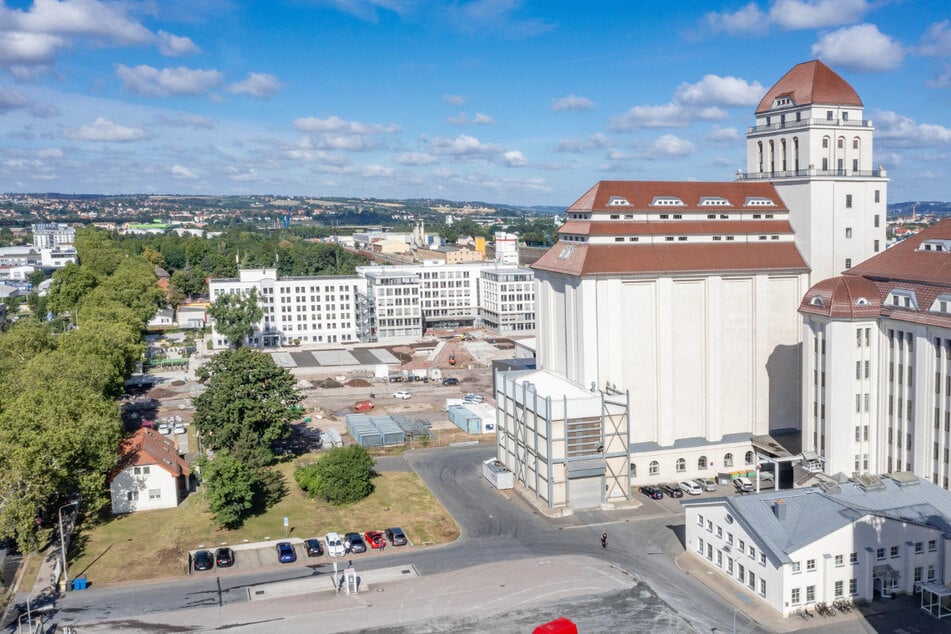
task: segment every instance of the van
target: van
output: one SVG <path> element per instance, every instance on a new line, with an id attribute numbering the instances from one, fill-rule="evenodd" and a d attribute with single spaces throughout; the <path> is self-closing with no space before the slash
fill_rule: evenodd
<path id="1" fill-rule="evenodd" d="M 754 487 L 752 481 L 745 477 L 739 477 L 733 480 L 733 484 L 738 492 L 754 492 Z"/>

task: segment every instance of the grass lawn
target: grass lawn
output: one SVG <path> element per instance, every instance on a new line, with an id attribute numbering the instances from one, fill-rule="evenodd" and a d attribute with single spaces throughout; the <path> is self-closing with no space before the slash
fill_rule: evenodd
<path id="1" fill-rule="evenodd" d="M 88 519 L 76 529 L 69 553 L 70 578 L 87 574 L 91 583 L 105 584 L 186 574 L 187 551 L 201 546 L 212 548 L 224 542 L 231 544 L 261 541 L 268 536 L 274 541 L 284 537 L 283 518 L 288 517 L 292 537 L 305 538 L 318 536 L 330 531 L 338 532 L 380 530 L 392 526 L 401 526 L 414 544 L 432 543 L 443 544 L 454 541 L 459 533 L 457 526 L 415 473 L 385 472 L 372 480 L 376 490 L 368 498 L 351 505 L 336 507 L 308 498 L 294 482 L 292 472 L 297 463 L 313 461 L 313 455 L 274 467 L 284 474 L 288 492 L 286 497 L 265 514 L 248 519 L 242 528 L 231 531 L 217 528 L 210 514 L 202 491 L 192 495 L 176 509 L 140 512 L 98 520 Z"/>

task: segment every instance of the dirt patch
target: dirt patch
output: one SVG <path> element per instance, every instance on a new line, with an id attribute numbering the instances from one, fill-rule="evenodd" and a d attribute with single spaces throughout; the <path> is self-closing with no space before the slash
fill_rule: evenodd
<path id="1" fill-rule="evenodd" d="M 372 385 L 369 381 L 362 379 L 353 379 L 344 383 L 348 387 L 369 387 Z"/>

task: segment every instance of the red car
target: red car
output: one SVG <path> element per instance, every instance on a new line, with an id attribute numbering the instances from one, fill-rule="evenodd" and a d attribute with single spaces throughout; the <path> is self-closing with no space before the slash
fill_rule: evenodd
<path id="1" fill-rule="evenodd" d="M 373 402 L 369 400 L 362 401 L 358 401 L 353 405 L 352 409 L 357 412 L 364 412 L 373 410 L 375 406 Z"/>
<path id="2" fill-rule="evenodd" d="M 380 531 L 368 531 L 364 533 L 364 540 L 372 549 L 379 549 L 381 545 L 385 540 L 384 534 Z"/>

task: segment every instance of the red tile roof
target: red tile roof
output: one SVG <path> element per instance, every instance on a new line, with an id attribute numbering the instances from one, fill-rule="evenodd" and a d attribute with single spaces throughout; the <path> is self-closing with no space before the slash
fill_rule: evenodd
<path id="1" fill-rule="evenodd" d="M 163 435 L 152 429 L 146 428 L 141 428 L 132 435 L 123 439 L 120 443 L 117 471 L 121 471 L 130 466 L 149 466 L 156 465 L 163 468 L 174 476 L 188 475 L 190 471 L 188 464 L 179 454 L 177 444 Z"/>
<path id="2" fill-rule="evenodd" d="M 614 275 L 710 273 L 749 273 L 780 272 L 805 273 L 809 270 L 793 242 L 650 244 L 620 244 L 596 245 L 580 243 L 559 242 L 548 251 L 533 265 L 532 269 L 578 276 L 589 275 Z"/>
<path id="3" fill-rule="evenodd" d="M 750 235 L 765 234 L 789 234 L 794 233 L 790 224 L 786 219 L 780 220 L 752 220 L 748 221 L 730 220 L 688 220 L 666 221 L 600 221 L 596 222 L 569 220 L 558 229 L 559 234 L 587 235 L 592 236 L 619 235 Z"/>
<path id="4" fill-rule="evenodd" d="M 669 213 L 673 214 L 685 212 L 726 213 L 738 211 L 760 213 L 788 212 L 787 208 L 773 185 L 768 182 L 751 181 L 733 182 L 646 181 L 600 181 L 567 209 L 568 213 L 575 212 L 601 211 L 619 214 L 648 211 L 655 213 Z M 651 202 L 658 196 L 680 198 L 685 206 L 651 206 Z M 730 206 L 700 206 L 700 200 L 705 197 L 718 197 L 728 199 Z M 770 198 L 776 206 L 744 206 L 747 197 Z M 629 202 L 631 206 L 607 205 L 612 196 L 622 197 Z"/>
<path id="5" fill-rule="evenodd" d="M 781 78 L 763 97 L 756 109 L 757 114 L 770 111 L 777 97 L 791 95 L 796 106 L 809 104 L 841 105 L 862 107 L 863 103 L 852 86 L 831 69 L 820 61 L 814 60 L 796 65 Z"/>
<path id="6" fill-rule="evenodd" d="M 890 319 L 934 326 L 951 327 L 951 315 L 930 311 L 931 306 L 939 295 L 951 295 L 951 251 L 928 251 L 918 250 L 921 243 L 930 240 L 951 240 L 951 220 L 944 220 L 848 270 L 841 276 L 821 281 L 813 286 L 805 295 L 800 306 L 800 312 L 846 318 L 886 317 Z M 889 304 L 886 300 L 893 290 L 913 291 L 918 305 L 917 310 Z M 869 306 L 857 307 L 854 302 L 859 297 L 866 297 L 870 302 Z M 823 298 L 823 306 L 812 304 L 815 297 Z"/>

